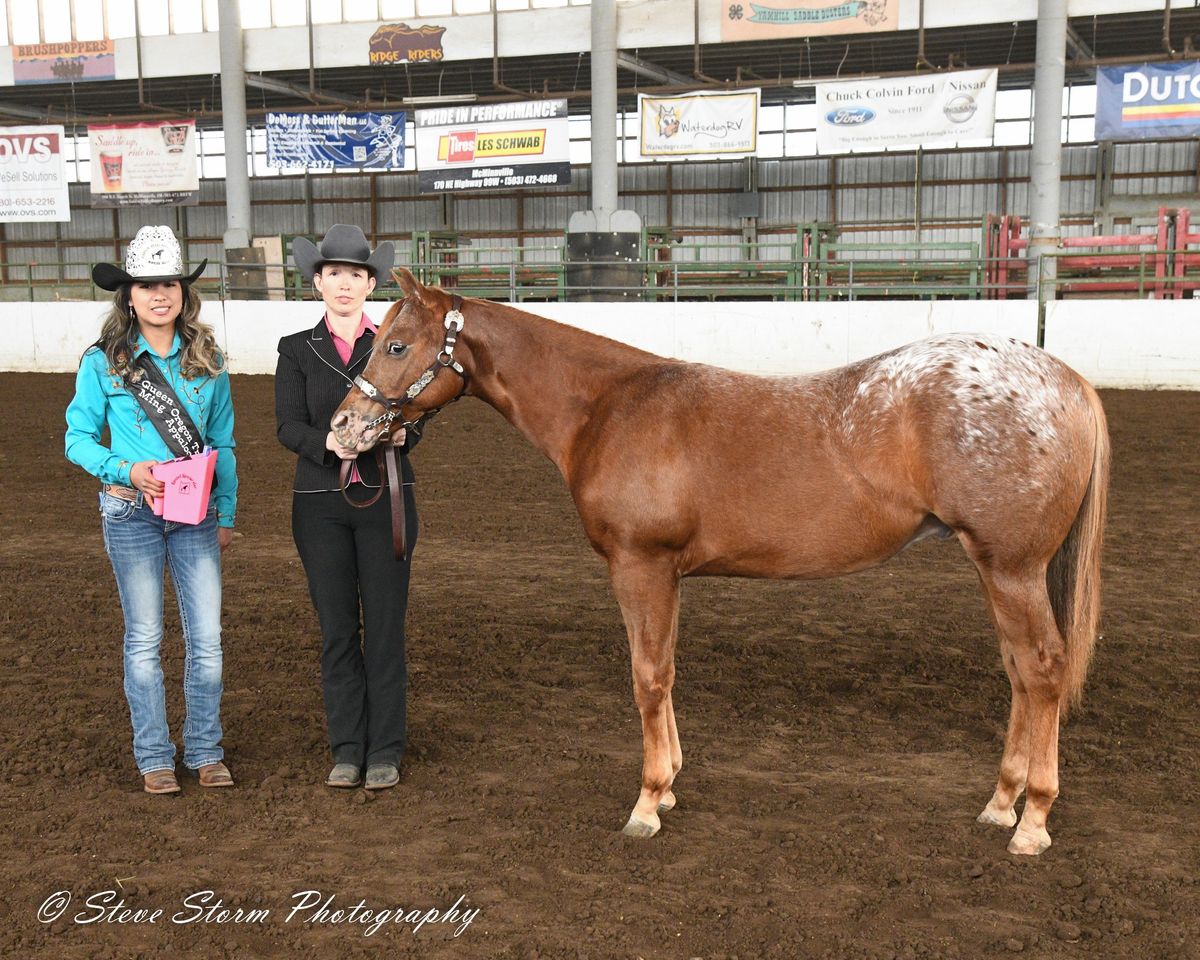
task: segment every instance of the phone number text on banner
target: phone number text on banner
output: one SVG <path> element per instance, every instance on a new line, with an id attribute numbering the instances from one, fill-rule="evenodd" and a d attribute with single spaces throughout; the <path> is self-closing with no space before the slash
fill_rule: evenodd
<path id="1" fill-rule="evenodd" d="M 571 183 L 569 131 L 566 99 L 421 110 L 416 113 L 416 143 L 419 187 L 424 192 L 547 187 Z"/>
<path id="2" fill-rule="evenodd" d="M 404 170 L 406 112 L 381 113 L 279 113 L 269 112 L 266 117 L 268 166 L 274 168 L 345 169 L 344 168 Z"/>

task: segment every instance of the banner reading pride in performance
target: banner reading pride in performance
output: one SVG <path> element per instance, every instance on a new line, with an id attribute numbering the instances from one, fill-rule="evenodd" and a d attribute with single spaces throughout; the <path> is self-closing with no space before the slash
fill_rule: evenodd
<path id="1" fill-rule="evenodd" d="M 0 127 L 0 222 L 31 221 L 70 221 L 68 186 L 63 154 L 64 126 Z"/>
<path id="2" fill-rule="evenodd" d="M 139 205 L 194 205 L 198 203 L 199 182 L 195 152 L 196 134 L 194 120 L 169 120 L 132 124 L 88 125 L 88 136 L 91 155 L 91 191 L 93 208 Z"/>
<path id="3" fill-rule="evenodd" d="M 879 151 L 890 147 L 935 146 L 990 139 L 994 129 L 997 72 L 996 68 L 906 77 L 816 84 L 817 130 L 818 153 L 826 154 L 856 151 Z"/>
<path id="4" fill-rule="evenodd" d="M 521 188 L 567 184 L 571 182 L 567 102 L 564 98 L 548 100 L 416 110 L 416 147 L 419 185 L 422 192 Z"/>
<path id="5" fill-rule="evenodd" d="M 1095 124 L 1095 140 L 1128 140 L 1200 136 L 1200 64 L 1193 60 L 1175 62 L 1144 64 L 1138 66 L 1098 68 L 1097 73 L 1097 94 Z"/>
<path id="6" fill-rule="evenodd" d="M 400 170 L 405 166 L 405 112 L 383 113 L 270 113 L 266 115 L 268 167 L 287 168 Z"/>
<path id="7" fill-rule="evenodd" d="M 755 155 L 757 147 L 757 118 L 761 92 L 758 88 L 728 93 L 701 92 L 671 97 L 640 95 L 638 103 L 639 117 L 639 153 L 642 158 L 666 158 L 683 160 L 691 157 L 736 156 Z"/>

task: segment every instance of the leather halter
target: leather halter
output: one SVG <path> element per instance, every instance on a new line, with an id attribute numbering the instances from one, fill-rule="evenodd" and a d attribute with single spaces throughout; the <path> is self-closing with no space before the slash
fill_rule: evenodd
<path id="1" fill-rule="evenodd" d="M 467 388 L 467 377 L 462 366 L 453 356 L 458 334 L 463 329 L 462 297 L 454 295 L 444 321 L 445 334 L 443 344 L 433 363 L 417 378 L 399 398 L 389 397 L 360 375 L 352 381 L 364 395 L 385 408 L 383 414 L 365 424 L 364 432 L 382 424 L 388 425 L 400 418 L 404 430 L 413 429 L 419 436 L 421 424 L 440 411 L 441 407 L 431 409 L 413 421 L 402 421 L 402 408 L 422 393 L 433 381 L 442 368 L 452 369 L 462 380 L 462 387 L 450 402 L 459 399 Z M 405 503 L 407 494 L 399 466 L 399 453 L 395 445 L 389 444 L 383 448 L 376 446 L 375 453 L 380 475 L 380 487 L 373 497 L 360 501 L 353 499 L 348 492 L 350 476 L 354 461 L 343 460 L 340 469 L 340 486 L 344 499 L 355 508 L 366 508 L 375 504 L 382 495 L 385 485 L 389 491 L 394 556 L 399 562 L 406 559 Z"/>

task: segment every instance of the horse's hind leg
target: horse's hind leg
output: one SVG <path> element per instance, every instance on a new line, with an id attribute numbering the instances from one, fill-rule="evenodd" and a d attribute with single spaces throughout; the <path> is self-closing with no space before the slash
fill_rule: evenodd
<path id="1" fill-rule="evenodd" d="M 1029 760 L 1029 696 L 1021 681 L 1008 643 L 1001 639 L 1001 656 L 1010 681 L 1012 699 L 998 781 L 991 800 L 977 818 L 979 822 L 1011 828 L 1017 823 L 1015 804 L 1026 784 Z"/>
<path id="2" fill-rule="evenodd" d="M 674 676 L 674 651 L 678 620 L 679 598 L 678 577 L 668 563 L 633 557 L 621 557 L 610 560 L 610 574 L 629 637 L 634 693 L 642 722 L 644 753 L 641 793 L 623 832 L 634 837 L 651 837 L 660 829 L 659 811 L 674 806 L 674 797 L 670 790 L 674 777 L 682 762 L 671 699 Z"/>
<path id="3" fill-rule="evenodd" d="M 1046 588 L 1044 569 L 1012 574 L 988 570 L 982 572 L 1010 677 L 1014 678 L 1014 705 L 1005 752 L 1006 768 L 1003 762 L 998 790 L 1001 811 L 1020 778 L 1022 731 L 1027 761 L 1025 782 L 1026 800 L 1022 816 L 1008 848 L 1013 854 L 1039 854 L 1052 843 L 1046 827 L 1049 811 L 1058 793 L 1058 733 L 1066 648 L 1056 624 Z M 1025 693 L 1023 698 L 1018 694 L 1018 683 Z"/>

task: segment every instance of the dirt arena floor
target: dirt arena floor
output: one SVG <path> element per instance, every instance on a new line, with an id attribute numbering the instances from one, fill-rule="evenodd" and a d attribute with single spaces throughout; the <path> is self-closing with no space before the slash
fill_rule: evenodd
<path id="1" fill-rule="evenodd" d="M 95 960 L 161 957 L 714 958 L 969 958 L 1000 957 L 1200 958 L 1200 641 L 1196 597 L 1200 509 L 1200 393 L 1105 392 L 1115 450 L 1103 634 L 1084 705 L 1062 732 L 1062 792 L 1050 818 L 1054 847 L 1036 860 L 1008 856 L 1006 832 L 974 822 L 995 783 L 1009 694 L 974 572 L 956 543 L 924 543 L 869 573 L 815 584 L 700 580 L 686 582 L 675 698 L 685 755 L 676 808 L 653 841 L 629 841 L 618 832 L 637 796 L 641 742 L 619 612 L 555 469 L 488 407 L 469 399 L 444 412 L 414 455 L 422 526 L 409 613 L 410 746 L 400 787 L 377 796 L 328 790 L 316 624 L 289 532 L 291 457 L 275 441 L 270 377 L 235 377 L 242 488 L 238 541 L 226 556 L 224 721 L 236 790 L 202 792 L 186 774 L 179 797 L 147 797 L 132 763 L 121 673 L 121 617 L 100 534 L 94 483 L 62 458 L 63 417 L 72 377 L 0 374 L 3 708 L 0 712 L 0 956 Z M 173 612 L 164 649 L 173 728 L 181 726 L 181 641 Z"/>

